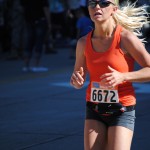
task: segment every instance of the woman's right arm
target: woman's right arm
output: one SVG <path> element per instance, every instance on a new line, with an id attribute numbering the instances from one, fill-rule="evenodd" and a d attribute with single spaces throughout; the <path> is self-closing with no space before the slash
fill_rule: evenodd
<path id="1" fill-rule="evenodd" d="M 86 62 L 84 53 L 86 41 L 86 36 L 85 36 L 81 38 L 80 38 L 77 43 L 76 50 L 76 59 L 73 73 L 72 74 L 70 81 L 70 83 L 74 88 L 78 89 L 82 88 L 82 87 L 84 84 L 86 76 L 87 69 L 86 66 Z"/>

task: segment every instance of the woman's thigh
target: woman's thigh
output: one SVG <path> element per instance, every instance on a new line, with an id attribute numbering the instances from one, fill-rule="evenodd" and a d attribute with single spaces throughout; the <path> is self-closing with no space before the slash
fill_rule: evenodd
<path id="1" fill-rule="evenodd" d="M 108 143 L 107 147 L 108 146 L 107 150 L 130 150 L 132 140 L 133 136 L 133 131 L 125 127 L 119 126 L 112 126 L 108 128 Z"/>
<path id="2" fill-rule="evenodd" d="M 107 128 L 105 124 L 99 121 L 90 119 L 86 119 L 85 121 L 84 134 L 84 144 L 85 150 L 105 150 L 107 139 Z"/>

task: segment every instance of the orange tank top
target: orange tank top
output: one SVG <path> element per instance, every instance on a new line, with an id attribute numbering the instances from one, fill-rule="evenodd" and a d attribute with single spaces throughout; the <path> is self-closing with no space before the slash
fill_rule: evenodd
<path id="1" fill-rule="evenodd" d="M 92 44 L 91 40 L 93 31 L 89 32 L 87 36 L 86 42 L 86 46 L 84 54 L 85 54 L 86 60 L 87 69 L 89 74 L 90 82 L 87 88 L 86 93 L 86 101 L 90 101 L 91 89 L 91 82 L 93 81 L 100 82 L 100 76 L 104 74 L 110 72 L 108 68 L 107 69 L 108 65 L 116 70 L 120 72 L 129 72 L 133 71 L 134 67 L 134 62 L 133 58 L 130 57 L 125 54 L 124 53 L 121 49 L 120 46 L 120 34 L 122 30 L 122 26 L 118 25 L 114 34 L 114 38 L 109 49 L 107 51 L 103 52 L 97 52 L 92 48 Z M 134 89 L 131 82 L 124 82 L 120 84 L 119 83 L 118 88 L 119 102 L 123 104 L 125 106 L 134 105 L 136 102 L 135 94 Z"/>

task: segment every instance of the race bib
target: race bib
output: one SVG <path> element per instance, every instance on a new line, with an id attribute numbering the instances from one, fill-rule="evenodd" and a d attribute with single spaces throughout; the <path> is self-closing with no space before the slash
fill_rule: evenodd
<path id="1" fill-rule="evenodd" d="M 106 103 L 119 103 L 118 92 L 117 88 L 110 89 L 106 87 L 102 86 L 101 86 L 99 82 L 92 82 L 91 87 L 91 96 L 90 100 L 91 102 Z"/>

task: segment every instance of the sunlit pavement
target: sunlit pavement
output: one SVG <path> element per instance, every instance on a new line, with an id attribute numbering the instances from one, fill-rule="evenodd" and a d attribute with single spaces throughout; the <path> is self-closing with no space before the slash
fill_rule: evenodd
<path id="1" fill-rule="evenodd" d="M 74 61 L 69 59 L 69 51 L 68 47 L 63 49 L 58 49 L 58 54 L 52 55 L 44 55 L 42 61 L 42 65 L 49 68 L 49 71 L 44 73 L 34 73 L 30 72 L 26 73 L 22 72 L 21 69 L 23 64 L 22 60 L 12 61 L 0 61 L 0 66 L 1 70 L 0 77 L 0 150 L 71 150 L 83 150 L 83 134 L 85 111 L 85 91 L 87 84 L 87 82 L 82 90 L 74 90 L 69 84 L 70 76 L 72 72 Z M 149 150 L 150 144 L 149 142 L 150 128 L 150 83 L 141 84 L 137 83 L 134 85 L 136 90 L 137 98 L 136 124 L 134 137 L 132 146 L 132 150 Z"/>

